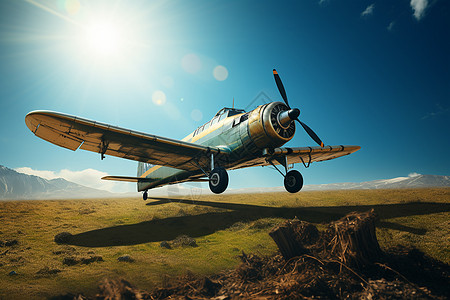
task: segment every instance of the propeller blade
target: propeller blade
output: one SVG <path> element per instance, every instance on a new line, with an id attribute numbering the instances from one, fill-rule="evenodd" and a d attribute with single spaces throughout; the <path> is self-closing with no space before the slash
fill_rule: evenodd
<path id="1" fill-rule="evenodd" d="M 304 123 L 302 122 L 298 119 L 296 119 L 302 126 L 304 129 L 313 140 L 322 147 L 324 147 L 324 145 L 323 143 L 313 130 Z"/>
<path id="2" fill-rule="evenodd" d="M 288 103 L 287 96 L 283 85 L 279 75 L 278 74 L 276 70 L 277 69 L 273 69 L 273 73 L 276 84 L 282 97 L 284 101 L 290 110 L 290 107 Z"/>
<path id="3" fill-rule="evenodd" d="M 299 109 L 295 108 L 291 109 L 287 99 L 287 96 L 283 85 L 279 75 L 278 74 L 276 70 L 277 69 L 273 69 L 273 73 L 276 84 L 281 95 L 286 105 L 288 106 L 289 110 L 287 112 L 289 119 L 298 121 L 302 126 L 304 129 L 313 140 L 322 147 L 324 147 L 324 144 L 313 130 L 304 123 L 299 120 L 298 117 L 300 113 Z"/>

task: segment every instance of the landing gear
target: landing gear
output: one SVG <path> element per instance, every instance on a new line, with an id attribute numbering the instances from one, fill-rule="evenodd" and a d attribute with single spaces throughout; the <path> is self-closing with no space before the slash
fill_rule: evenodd
<path id="1" fill-rule="evenodd" d="M 228 175 L 225 169 L 220 167 L 217 167 L 212 170 L 209 176 L 209 186 L 211 191 L 216 194 L 219 194 L 225 191 L 228 185 L 229 180 Z"/>
<path id="2" fill-rule="evenodd" d="M 145 202 L 148 198 L 148 191 L 146 191 L 148 190 L 144 191 L 143 195 L 143 199 Z"/>
<path id="3" fill-rule="evenodd" d="M 282 158 L 279 157 L 274 159 L 278 161 L 281 165 L 285 167 L 286 172 L 285 176 L 282 171 L 274 164 L 272 160 L 267 160 L 267 162 L 271 164 L 284 178 L 284 185 L 286 190 L 291 193 L 296 193 L 302 189 L 303 185 L 303 178 L 300 172 L 299 172 L 295 170 L 288 171 L 288 165 L 287 158 L 286 156 Z"/>
<path id="4" fill-rule="evenodd" d="M 300 172 L 299 172 L 295 170 L 290 170 L 286 175 L 284 179 L 284 185 L 286 190 L 291 193 L 295 193 L 299 191 L 300 191 L 303 186 L 303 178 Z"/>

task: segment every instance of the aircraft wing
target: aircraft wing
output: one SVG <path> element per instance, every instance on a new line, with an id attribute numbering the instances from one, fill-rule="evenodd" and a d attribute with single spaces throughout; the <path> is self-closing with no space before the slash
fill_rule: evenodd
<path id="1" fill-rule="evenodd" d="M 255 158 L 231 167 L 231 169 L 236 169 L 257 166 L 265 166 L 270 165 L 270 161 L 277 166 L 287 158 L 287 164 L 304 163 L 306 167 L 312 162 L 316 162 L 329 160 L 350 154 L 357 151 L 362 147 L 358 146 L 348 146 L 338 145 L 336 146 L 314 147 L 291 147 L 293 148 L 284 147 L 269 149 L 263 149 L 261 157 Z"/>
<path id="2" fill-rule="evenodd" d="M 271 151 L 267 151 L 262 155 L 264 156 L 275 159 L 279 157 L 287 156 L 288 162 L 289 164 L 296 163 L 303 163 L 307 164 L 311 162 L 316 162 L 329 160 L 348 155 L 359 150 L 362 147 L 358 146 L 347 146 L 340 145 L 336 146 L 312 147 L 279 148 L 276 148 Z"/>
<path id="3" fill-rule="evenodd" d="M 109 155 L 152 164 L 171 167 L 190 171 L 199 169 L 192 161 L 209 159 L 208 153 L 222 154 L 227 155 L 217 147 L 208 147 L 191 143 L 138 132 L 56 112 L 46 111 L 34 111 L 27 114 L 25 120 L 26 124 L 31 131 L 37 136 L 45 140 L 57 145 L 74 151 L 80 149 L 95 152 L 104 155 Z"/>

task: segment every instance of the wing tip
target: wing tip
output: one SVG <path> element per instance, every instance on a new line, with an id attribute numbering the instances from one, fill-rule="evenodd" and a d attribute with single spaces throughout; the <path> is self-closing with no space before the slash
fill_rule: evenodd
<path id="1" fill-rule="evenodd" d="M 46 110 L 32 110 L 34 111 L 30 111 L 26 116 L 26 117 L 34 115 L 44 115 L 61 114 L 54 111 Z"/>

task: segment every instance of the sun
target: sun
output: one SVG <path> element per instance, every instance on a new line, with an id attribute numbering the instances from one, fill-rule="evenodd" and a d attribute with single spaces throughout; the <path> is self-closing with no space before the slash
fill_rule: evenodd
<path id="1" fill-rule="evenodd" d="M 84 43 L 87 49 L 86 50 L 90 51 L 93 55 L 101 57 L 107 57 L 119 55 L 123 46 L 124 41 L 122 35 L 121 30 L 114 23 L 106 21 L 95 21 L 85 27 L 85 35 L 83 43 Z"/>
<path id="2" fill-rule="evenodd" d="M 98 72 L 108 72 L 108 75 L 120 74 L 120 71 L 130 71 L 140 66 L 137 62 L 147 59 L 149 53 L 153 48 L 154 43 L 149 38 L 154 39 L 155 35 L 149 35 L 148 31 L 153 25 L 153 21 L 149 22 L 148 18 L 143 18 L 142 7 L 132 5 L 124 1 L 85 1 L 77 0 L 33 1 L 29 0 L 28 2 L 48 13 L 65 21 L 60 28 L 55 28 L 57 38 L 61 38 L 61 53 L 68 62 L 74 63 L 76 67 L 83 71 Z"/>

